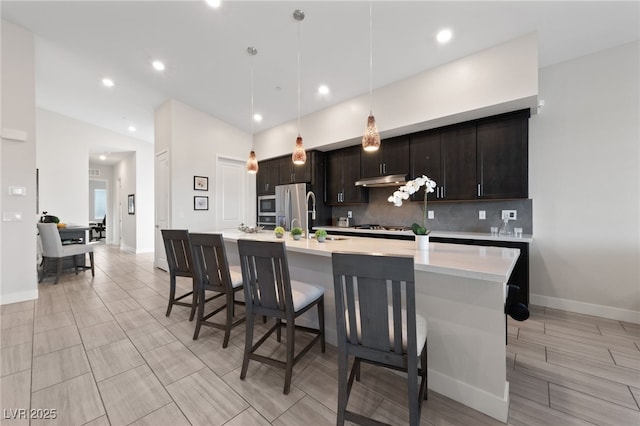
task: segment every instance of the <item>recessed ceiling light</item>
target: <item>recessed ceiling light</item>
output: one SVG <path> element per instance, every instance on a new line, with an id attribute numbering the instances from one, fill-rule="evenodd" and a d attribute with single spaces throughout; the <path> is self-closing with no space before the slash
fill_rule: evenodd
<path id="1" fill-rule="evenodd" d="M 136 127 L 132 125 L 130 125 L 129 124 L 128 129 L 130 132 L 134 132 L 136 131 Z"/>
<path id="2" fill-rule="evenodd" d="M 253 118 L 255 122 L 261 122 L 263 118 L 261 114 L 257 113 L 255 114 L 254 114 Z"/>
<path id="3" fill-rule="evenodd" d="M 452 31 L 449 29 L 441 29 L 437 34 L 437 41 L 440 43 L 446 43 L 450 41 L 452 37 Z"/>
<path id="4" fill-rule="evenodd" d="M 99 158 L 101 160 L 106 160 L 106 156 L 104 155 L 100 155 Z"/>
<path id="5" fill-rule="evenodd" d="M 322 95 L 326 95 L 329 94 L 330 91 L 328 86 L 324 85 L 320 85 L 318 88 L 318 93 Z"/>
<path id="6" fill-rule="evenodd" d="M 205 0 L 208 5 L 213 8 L 217 8 L 220 7 L 221 3 L 221 0 Z"/>
<path id="7" fill-rule="evenodd" d="M 165 65 L 162 61 L 156 60 L 155 59 L 152 63 L 153 68 L 158 71 L 164 71 L 165 69 Z"/>
<path id="8" fill-rule="evenodd" d="M 113 80 L 109 78 L 103 78 L 102 80 L 102 84 L 106 87 L 113 87 L 115 84 Z"/>

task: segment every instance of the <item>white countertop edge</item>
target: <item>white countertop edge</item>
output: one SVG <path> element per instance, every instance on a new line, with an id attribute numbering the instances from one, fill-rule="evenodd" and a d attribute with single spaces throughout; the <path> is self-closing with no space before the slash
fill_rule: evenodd
<path id="1" fill-rule="evenodd" d="M 489 233 L 469 232 L 443 231 L 431 231 L 429 235 L 434 237 L 463 239 L 476 240 L 499 241 L 508 242 L 518 242 L 531 243 L 533 240 L 533 234 L 525 234 L 521 237 L 517 237 L 513 236 L 509 237 L 501 236 L 493 236 Z M 361 234 L 367 234 L 372 235 L 376 234 L 381 235 L 388 235 L 413 236 L 413 231 L 398 231 L 380 230 L 358 229 L 352 227 L 322 226 L 314 226 L 313 231 L 321 228 L 326 230 L 330 233 L 333 232 L 345 232 Z"/>
<path id="2" fill-rule="evenodd" d="M 347 240 L 318 242 L 313 239 L 303 239 L 295 242 L 287 233 L 283 239 L 276 239 L 270 230 L 257 233 L 245 233 L 235 230 L 226 230 L 222 232 L 225 240 L 236 243 L 238 239 L 253 239 L 265 241 L 284 241 L 288 251 L 331 258 L 332 251 L 373 252 L 391 255 L 410 255 L 414 257 L 414 266 L 416 271 L 428 272 L 500 283 L 506 283 L 511 274 L 520 253 L 519 249 L 475 246 L 459 244 L 430 243 L 430 251 L 424 252 L 414 249 L 413 242 L 398 240 L 382 240 L 387 242 L 383 248 L 375 247 L 375 243 L 380 243 L 380 239 L 361 237 L 347 237 Z M 503 266 L 496 266 L 492 272 L 486 265 L 492 261 L 498 261 Z M 473 267 L 474 262 L 482 265 L 482 269 L 478 267 Z"/>

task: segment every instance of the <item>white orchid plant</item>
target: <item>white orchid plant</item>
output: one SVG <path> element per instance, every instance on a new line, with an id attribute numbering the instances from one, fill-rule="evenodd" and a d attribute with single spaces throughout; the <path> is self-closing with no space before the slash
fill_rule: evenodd
<path id="1" fill-rule="evenodd" d="M 397 189 L 387 200 L 395 205 L 394 206 L 398 207 L 402 206 L 404 200 L 408 200 L 410 196 L 417 192 L 424 185 L 424 206 L 422 226 L 414 222 L 411 227 L 415 235 L 427 235 L 429 232 L 426 227 L 427 215 L 427 194 L 433 192 L 436 187 L 436 182 L 424 175 L 408 182 Z"/>

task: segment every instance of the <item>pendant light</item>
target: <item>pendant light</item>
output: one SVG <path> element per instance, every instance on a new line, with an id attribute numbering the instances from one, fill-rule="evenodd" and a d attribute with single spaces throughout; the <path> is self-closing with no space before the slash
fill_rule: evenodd
<path id="1" fill-rule="evenodd" d="M 253 58 L 257 53 L 257 49 L 251 46 L 247 48 L 247 52 L 251 57 L 251 150 L 249 158 L 246 164 L 247 172 L 251 174 L 256 174 L 259 168 L 255 152 L 253 148 L 254 144 L 254 73 Z"/>
<path id="2" fill-rule="evenodd" d="M 297 92 L 298 134 L 292 156 L 292 160 L 294 164 L 300 165 L 306 163 L 306 153 L 303 144 L 303 140 L 300 134 L 300 23 L 305 17 L 303 10 L 296 9 L 293 14 L 294 19 L 298 22 L 297 58 L 297 67 L 298 71 L 297 80 Z"/>
<path id="3" fill-rule="evenodd" d="M 365 151 L 375 151 L 379 149 L 381 141 L 380 142 L 380 137 L 372 110 L 373 103 L 372 100 L 372 81 L 373 59 L 372 21 L 372 3 L 370 0 L 369 9 L 369 25 L 370 57 L 369 66 L 370 70 L 370 88 L 369 93 L 370 111 L 367 122 L 367 126 L 362 141 L 362 146 Z"/>

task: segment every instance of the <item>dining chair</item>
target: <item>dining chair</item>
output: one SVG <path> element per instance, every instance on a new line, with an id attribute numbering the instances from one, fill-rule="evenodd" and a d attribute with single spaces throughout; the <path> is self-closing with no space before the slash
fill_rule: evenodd
<path id="1" fill-rule="evenodd" d="M 387 256 L 380 254 L 366 254 L 333 252 L 332 257 L 334 284 L 338 354 L 338 390 L 337 425 L 343 425 L 345 421 L 368 425 L 381 423 L 361 414 L 347 409 L 349 397 L 354 379 L 360 380 L 360 364 L 364 362 L 406 372 L 409 407 L 409 422 L 411 426 L 420 424 L 421 401 L 427 397 L 427 323 L 424 317 L 416 313 L 414 269 L 413 257 Z M 351 355 L 354 359 L 350 373 L 347 368 Z"/>
<path id="2" fill-rule="evenodd" d="M 75 244 L 63 245 L 61 239 L 56 223 L 38 223 L 37 226 L 41 241 L 42 247 L 43 267 L 38 282 L 42 282 L 47 272 L 49 262 L 54 259 L 57 263 L 56 276 L 54 284 L 57 284 L 62 273 L 64 259 L 69 258 L 73 258 L 73 263 L 76 275 L 79 269 L 91 269 L 92 276 L 95 276 L 93 249 L 92 245 L 82 244 Z M 88 268 L 85 263 L 85 254 L 89 254 L 90 265 Z"/>
<path id="3" fill-rule="evenodd" d="M 289 394 L 293 367 L 316 343 L 320 341 L 321 351 L 325 353 L 324 312 L 324 289 L 311 284 L 291 280 L 284 242 L 259 241 L 239 239 L 238 246 L 243 280 L 246 309 L 246 330 L 244 354 L 240 378 L 244 381 L 250 359 L 285 369 L 285 380 L 283 394 Z M 257 354 L 257 349 L 276 331 L 277 342 L 281 342 L 281 328 L 286 328 L 286 360 L 282 360 Z M 254 345 L 253 340 L 255 318 L 260 316 L 275 318 L 275 323 Z M 318 327 L 314 328 L 295 324 L 297 318 L 315 306 L 317 310 Z M 295 330 L 307 332 L 315 336 L 295 355 Z"/>
<path id="4" fill-rule="evenodd" d="M 170 277 L 170 288 L 169 301 L 166 314 L 168 318 L 174 305 L 191 307 L 189 321 L 192 321 L 195 315 L 197 304 L 196 280 L 192 269 L 193 263 L 188 230 L 177 230 L 163 229 L 161 231 L 165 248 Z M 192 279 L 192 290 L 177 297 L 176 298 L 176 283 L 177 277 L 186 277 Z M 182 302 L 181 300 L 192 295 L 192 302 Z"/>
<path id="5" fill-rule="evenodd" d="M 196 280 L 198 307 L 196 319 L 197 319 L 193 340 L 197 339 L 202 325 L 224 330 L 223 348 L 227 348 L 232 328 L 244 322 L 245 316 L 234 321 L 235 311 L 235 305 L 244 305 L 244 302 L 235 300 L 235 294 L 243 289 L 242 275 L 240 271 L 230 270 L 228 262 L 223 238 L 221 234 L 189 233 L 193 263 L 193 272 Z M 205 305 L 222 297 L 226 298 L 224 303 L 205 315 Z M 208 319 L 226 309 L 226 315 L 224 324 L 216 323 Z M 215 292 L 216 294 L 207 299 L 206 292 Z"/>

